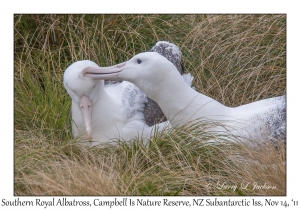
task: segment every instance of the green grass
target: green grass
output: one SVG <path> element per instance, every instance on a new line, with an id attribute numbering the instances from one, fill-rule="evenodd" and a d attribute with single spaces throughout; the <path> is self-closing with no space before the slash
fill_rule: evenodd
<path id="1" fill-rule="evenodd" d="M 183 54 L 186 72 L 190 72 L 195 78 L 193 85 L 198 91 L 215 99 L 228 106 L 235 106 L 274 96 L 284 95 L 286 91 L 286 15 L 280 15 L 14 15 L 14 131 L 15 135 L 14 164 L 14 195 L 286 195 L 285 147 L 281 145 L 278 150 L 269 145 L 262 145 L 254 149 L 240 142 L 238 137 L 204 131 L 206 127 L 219 125 L 200 122 L 194 126 L 186 126 L 157 134 L 145 145 L 135 140 L 128 144 L 121 142 L 113 146 L 109 145 L 93 148 L 87 148 L 77 143 L 71 133 L 71 100 L 64 88 L 62 82 L 64 70 L 73 62 L 83 59 L 93 60 L 101 66 L 106 66 L 125 61 L 135 54 L 149 50 L 159 40 L 171 41 L 180 47 Z M 276 190 L 247 190 L 240 187 L 235 191 L 216 188 L 217 182 L 238 186 L 243 182 L 258 182 L 276 186 Z M 223 143 L 222 138 L 233 138 L 237 143 Z M 214 140 L 220 143 L 208 143 L 207 140 Z"/>

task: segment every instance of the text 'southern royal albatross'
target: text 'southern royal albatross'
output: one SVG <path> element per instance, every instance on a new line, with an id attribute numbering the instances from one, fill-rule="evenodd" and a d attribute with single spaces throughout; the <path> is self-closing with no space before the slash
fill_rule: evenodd
<path id="1" fill-rule="evenodd" d="M 146 141 L 152 135 L 154 127 L 159 130 L 169 123 L 155 124 L 166 120 L 165 116 L 156 102 L 150 99 L 138 88 L 132 83 L 125 81 L 117 83 L 109 82 L 105 85 L 104 80 L 100 80 L 86 77 L 84 73 L 92 69 L 101 68 L 95 63 L 88 60 L 82 60 L 74 63 L 65 70 L 63 83 L 72 100 L 72 130 L 74 136 L 81 136 L 88 138 L 91 146 L 97 145 L 101 142 L 109 142 L 115 139 L 130 140 L 137 137 Z M 180 51 L 176 45 L 164 41 L 160 41 L 150 50 L 161 55 L 172 62 L 175 71 L 179 74 L 183 74 L 183 64 Z M 181 76 L 187 85 L 191 86 L 193 78 L 189 73 Z M 121 66 L 126 63 L 118 65 Z"/>

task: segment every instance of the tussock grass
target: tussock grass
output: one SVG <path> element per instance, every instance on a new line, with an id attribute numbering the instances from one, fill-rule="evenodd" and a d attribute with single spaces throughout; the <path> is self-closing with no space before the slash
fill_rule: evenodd
<path id="1" fill-rule="evenodd" d="M 286 72 L 286 35 L 285 20 L 284 16 L 280 15 L 211 15 L 205 20 L 198 23 L 190 32 L 183 43 L 183 48 L 189 52 L 187 57 L 191 58 L 186 63 L 192 65 L 190 70 L 197 78 L 194 84 L 198 90 L 229 106 L 237 106 L 266 98 L 285 94 L 286 86 L 285 76 Z"/>
<path id="2" fill-rule="evenodd" d="M 14 167 L 14 195 L 286 195 L 285 145 L 273 145 L 258 143 L 255 147 L 244 144 L 239 137 L 205 131 L 205 127 L 218 125 L 200 121 L 194 126 L 186 126 L 156 134 L 146 145 L 136 140 L 129 143 L 120 142 L 115 145 L 104 145 L 100 147 L 88 148 L 77 143 L 71 132 L 71 101 L 62 84 L 63 73 L 67 66 L 80 59 L 90 59 L 102 66 L 111 65 L 129 59 L 132 55 L 148 50 L 159 40 L 171 41 L 178 45 L 182 51 L 187 72 L 191 72 L 195 79 L 193 85 L 199 91 L 229 106 L 235 106 L 266 98 L 285 94 L 286 90 L 286 20 L 284 15 L 15 15 L 14 104 L 14 130 L 15 134 Z M 276 186 L 276 189 L 253 189 L 254 184 Z M 220 141 L 229 138 L 234 140 L 230 142 Z"/>

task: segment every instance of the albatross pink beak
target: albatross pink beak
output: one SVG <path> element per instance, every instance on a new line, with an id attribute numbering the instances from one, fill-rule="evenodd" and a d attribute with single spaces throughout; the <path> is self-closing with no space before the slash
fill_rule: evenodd
<path id="1" fill-rule="evenodd" d="M 86 129 L 87 134 L 88 136 L 88 140 L 91 141 L 92 139 L 92 103 L 88 96 L 84 95 L 80 98 L 80 108 L 84 121 Z"/>
<path id="2" fill-rule="evenodd" d="M 121 71 L 123 71 L 126 62 L 124 62 L 113 66 L 107 67 L 87 67 L 82 70 L 81 74 L 85 77 L 86 77 L 97 80 L 119 80 L 119 78 L 118 76 Z"/>

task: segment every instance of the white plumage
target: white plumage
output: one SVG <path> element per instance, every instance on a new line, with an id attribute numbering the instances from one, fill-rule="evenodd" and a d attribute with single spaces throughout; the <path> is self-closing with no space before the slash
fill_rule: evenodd
<path id="1" fill-rule="evenodd" d="M 103 78 L 110 79 L 122 79 L 133 83 L 138 87 L 149 97 L 157 102 L 170 122 L 172 126 L 181 126 L 192 121 L 201 119 L 206 120 L 223 122 L 230 128 L 229 130 L 234 134 L 246 137 L 256 137 L 260 138 L 271 137 L 281 137 L 285 138 L 286 133 L 285 124 L 286 109 L 285 107 L 286 101 L 285 96 L 276 97 L 255 102 L 237 107 L 228 107 L 209 97 L 196 91 L 188 85 L 180 75 L 173 64 L 165 58 L 157 53 L 153 52 L 139 53 L 121 66 L 117 66 L 91 69 L 90 71 L 84 72 L 85 77 L 94 77 L 99 79 Z"/>
<path id="2" fill-rule="evenodd" d="M 168 122 L 159 124 L 152 126 L 158 116 L 154 116 L 160 108 L 153 103 L 147 106 L 147 118 L 154 118 L 151 123 L 145 123 L 145 107 L 150 100 L 142 91 L 130 82 L 124 81 L 117 83 L 109 83 L 104 86 L 104 80 L 100 80 L 86 77 L 82 73 L 91 69 L 100 68 L 97 64 L 88 60 L 82 60 L 74 63 L 65 70 L 63 83 L 72 100 L 72 129 L 74 136 L 81 136 L 90 140 L 92 146 L 99 144 L 101 142 L 111 142 L 115 139 L 119 139 L 127 141 L 136 138 L 147 140 L 153 133 L 154 126 L 159 130 L 165 126 Z M 175 58 L 169 55 L 177 55 L 175 61 L 181 64 L 181 57 L 180 50 L 169 51 L 164 55 L 168 58 Z M 172 45 L 175 49 L 179 47 L 167 42 L 158 42 L 155 46 L 158 51 Z M 184 80 L 191 85 L 193 78 L 190 74 L 183 75 Z M 173 69 L 178 72 L 177 68 Z"/>

